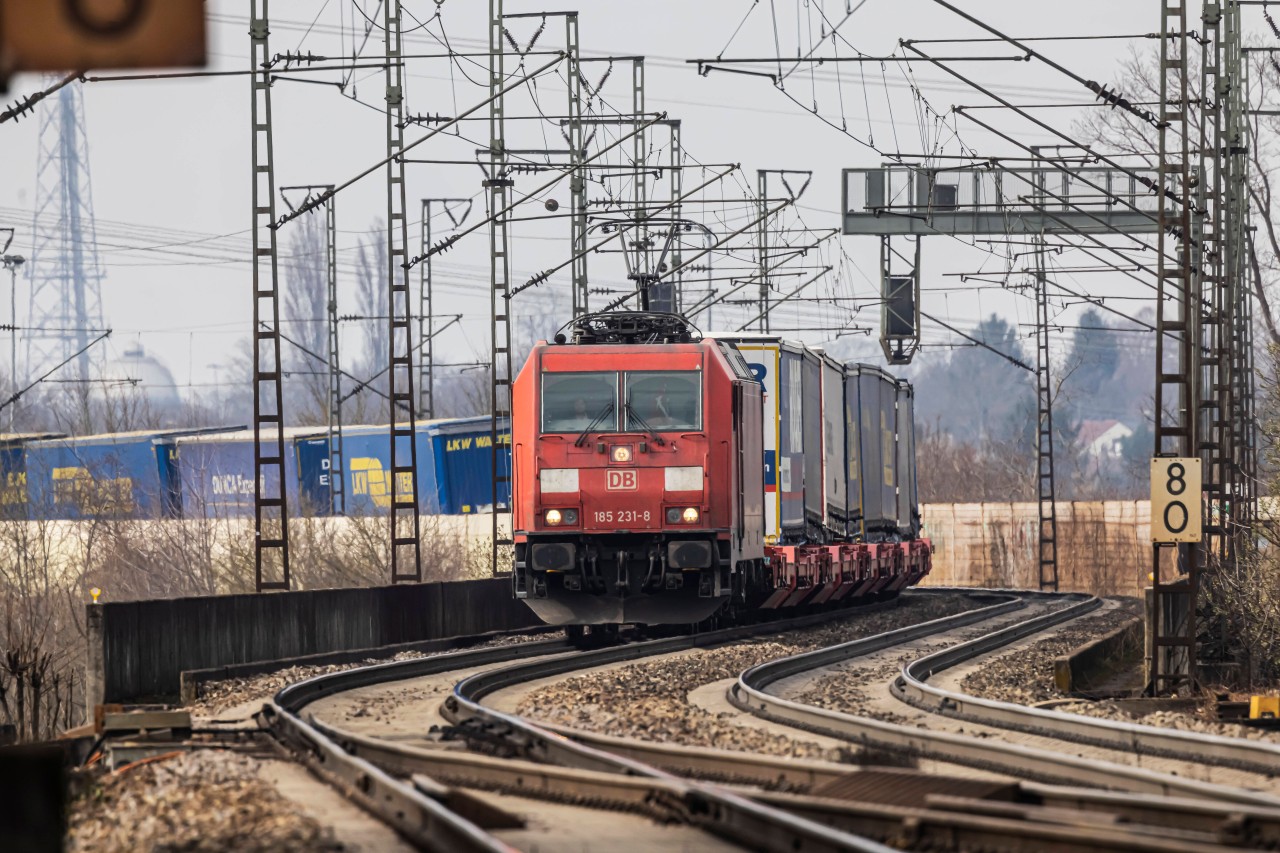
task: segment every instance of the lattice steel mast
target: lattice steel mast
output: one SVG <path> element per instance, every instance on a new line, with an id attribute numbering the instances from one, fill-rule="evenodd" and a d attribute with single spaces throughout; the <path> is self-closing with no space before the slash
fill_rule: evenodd
<path id="1" fill-rule="evenodd" d="M 268 0 L 250 0 L 251 71 L 252 187 L 252 283 L 254 294 L 253 330 L 255 541 L 255 583 L 257 591 L 290 589 L 290 582 L 288 515 L 285 487 L 282 374 L 276 210 L 271 117 L 271 80 L 269 43 Z"/>
<path id="2" fill-rule="evenodd" d="M 491 412 L 490 445 L 491 455 L 492 542 L 491 573 L 499 574 L 499 565 L 507 563 L 507 553 L 515 542 L 509 534 L 500 536 L 499 508 L 505 505 L 510 491 L 510 473 L 502 474 L 501 426 L 511 424 L 511 398 L 512 386 L 510 300 L 509 225 L 507 215 L 497 215 L 508 206 L 509 191 L 515 182 L 508 175 L 505 136 L 505 81 L 503 0 L 489 0 L 489 90 L 491 98 L 487 176 L 483 184 L 487 190 L 491 260 L 491 327 L 490 392 Z"/>
<path id="3" fill-rule="evenodd" d="M 683 216 L 683 205 L 680 201 L 683 191 L 683 173 L 684 161 L 681 136 L 681 120 L 666 120 L 670 133 L 669 160 L 669 196 L 673 206 L 670 213 L 674 223 L 673 228 L 681 229 L 685 232 L 691 231 L 694 226 L 682 222 Z M 673 313 L 683 313 L 683 295 L 684 273 L 682 266 L 682 255 L 678 252 L 681 242 L 677 237 L 677 254 L 673 255 L 670 262 L 676 273 L 675 281 L 667 285 L 673 288 L 672 301 Z"/>
<path id="4" fill-rule="evenodd" d="M 404 146 L 404 98 L 400 0 L 384 0 L 387 170 L 387 254 L 389 337 L 389 400 L 390 518 L 391 582 L 421 581 L 420 520 L 417 469 L 416 421 L 414 412 L 411 296 L 408 270 L 405 166 L 401 153 Z"/>
<path id="5" fill-rule="evenodd" d="M 651 241 L 646 225 L 648 217 L 646 208 L 648 199 L 647 175 L 645 169 L 648 147 L 648 128 L 643 124 L 645 105 L 645 66 L 643 57 L 633 57 L 631 61 L 632 69 L 631 88 L 632 116 L 638 131 L 632 138 L 632 203 L 633 245 L 635 252 L 632 277 L 640 288 L 642 310 L 650 310 L 652 306 L 653 290 L 657 284 L 651 248 Z"/>
<path id="6" fill-rule="evenodd" d="M 578 317 L 589 312 L 589 290 L 587 254 L 588 224 L 587 175 L 584 169 L 577 168 L 570 177 L 570 197 L 572 315 Z M 585 139 L 584 135 L 578 16 L 575 12 L 565 15 L 566 29 L 566 64 L 568 107 L 565 135 L 569 151 L 569 164 L 580 167 L 585 158 Z"/>
<path id="7" fill-rule="evenodd" d="M 1194 207 L 1192 213 L 1195 240 L 1191 245 L 1194 269 L 1198 271 L 1200 336 L 1196 365 L 1200 377 L 1196 453 L 1202 458 L 1203 488 L 1209 513 L 1203 524 L 1202 562 L 1206 571 L 1219 572 L 1234 552 L 1229 533 L 1234 506 L 1231 496 L 1235 479 L 1232 462 L 1231 396 L 1232 300 L 1224 210 L 1229 157 L 1223 152 L 1226 127 L 1224 104 L 1230 85 L 1230 71 L 1223 66 L 1223 14 L 1220 4 L 1205 3 L 1202 19 L 1199 119 Z M 1197 639 L 1200 658 L 1223 660 L 1230 644 L 1225 629 L 1225 621 L 1208 613 Z M 1202 585 L 1202 593 L 1212 599 L 1212 575 Z M 1198 610 L 1206 602 L 1196 602 Z"/>
<path id="8" fill-rule="evenodd" d="M 759 276 L 758 297 L 760 315 L 759 324 L 759 331 L 768 333 L 769 329 L 770 299 L 771 281 L 770 274 L 769 239 L 769 218 L 766 214 L 768 210 L 768 172 L 764 170 L 757 170 L 757 182 L 758 214 L 761 218 L 757 227 L 758 275 Z"/>
<path id="9" fill-rule="evenodd" d="M 345 489 L 345 458 L 342 423 L 342 394 L 340 348 L 340 330 L 338 310 L 336 200 L 329 194 L 324 205 L 326 224 L 326 320 L 327 332 L 328 450 L 331 510 L 337 514 L 346 514 Z M 319 188 L 328 194 L 332 192 L 333 184 Z"/>
<path id="10" fill-rule="evenodd" d="M 345 468 L 341 408 L 343 402 L 340 360 L 340 325 L 337 307 L 337 241 L 335 184 L 281 187 L 281 197 L 292 212 L 299 206 L 319 201 L 325 220 L 324 241 L 326 301 L 325 316 L 327 345 L 326 350 L 327 455 L 330 493 L 329 508 L 334 514 L 345 515 Z M 306 193 L 300 205 L 296 206 L 288 199 L 291 190 Z"/>
<path id="11" fill-rule="evenodd" d="M 1056 537 L 1056 501 L 1053 422 L 1053 394 L 1049 340 L 1049 314 L 1045 235 L 1043 229 L 1035 237 L 1035 260 L 1037 424 L 1038 578 L 1040 589 L 1059 590 Z M 1041 167 L 1035 174 L 1034 195 L 1039 206 L 1046 207 L 1045 189 L 1046 171 Z"/>
<path id="12" fill-rule="evenodd" d="M 1199 288 L 1193 265 L 1190 145 L 1187 0 L 1161 0 L 1160 117 L 1158 129 L 1157 339 L 1154 426 L 1154 456 L 1191 457 L 1198 449 L 1198 370 L 1200 347 Z M 1153 602 L 1150 674 L 1152 688 L 1158 693 L 1194 686 L 1196 674 L 1197 607 L 1204 551 L 1197 542 L 1177 544 L 1154 543 L 1152 563 Z M 1175 560 L 1172 576 L 1167 561 Z"/>
<path id="13" fill-rule="evenodd" d="M 62 362 L 84 349 L 105 325 L 101 305 L 101 281 L 105 277 L 98 258 L 87 134 L 84 117 L 81 84 L 66 85 L 41 106 L 33 251 L 28 271 L 31 281 L 27 338 L 26 375 L 38 375 L 41 369 Z M 85 380 L 91 378 L 92 354 L 86 350 L 69 364 L 75 379 Z"/>
<path id="14" fill-rule="evenodd" d="M 1257 285 L 1249 256 L 1252 235 L 1248 173 L 1250 147 L 1255 144 L 1249 119 L 1249 66 L 1243 49 L 1240 4 L 1232 0 L 1225 4 L 1226 24 L 1224 63 L 1230 75 L 1228 106 L 1228 203 L 1226 232 L 1229 243 L 1229 281 L 1232 285 L 1233 322 L 1231 331 L 1233 344 L 1232 361 L 1231 423 L 1236 478 L 1233 517 L 1235 537 L 1248 537 L 1257 514 L 1257 438 L 1254 406 L 1255 378 L 1253 327 L 1253 298 Z"/>

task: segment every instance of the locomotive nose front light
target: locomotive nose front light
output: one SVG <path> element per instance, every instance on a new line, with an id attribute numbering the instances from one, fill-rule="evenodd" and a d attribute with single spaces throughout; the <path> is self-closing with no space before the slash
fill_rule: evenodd
<path id="1" fill-rule="evenodd" d="M 699 519 L 699 512 L 697 508 L 690 507 L 683 510 L 682 518 L 685 523 L 691 524 L 696 523 Z"/>
<path id="2" fill-rule="evenodd" d="M 612 451 L 612 461 L 621 463 L 630 462 L 632 458 L 632 447 L 623 445 L 621 446 L 615 446 Z"/>
<path id="3" fill-rule="evenodd" d="M 681 510 L 677 508 L 669 508 L 666 512 L 666 520 L 668 524 L 675 524 L 680 522 L 681 516 Z"/>
<path id="4" fill-rule="evenodd" d="M 575 509 L 567 509 L 563 511 L 563 523 L 567 525 L 573 525 L 577 523 L 578 519 L 578 511 Z"/>
<path id="5" fill-rule="evenodd" d="M 554 509 L 550 509 L 545 514 L 545 520 L 548 525 L 559 525 L 562 521 L 562 514 L 560 510 Z"/>

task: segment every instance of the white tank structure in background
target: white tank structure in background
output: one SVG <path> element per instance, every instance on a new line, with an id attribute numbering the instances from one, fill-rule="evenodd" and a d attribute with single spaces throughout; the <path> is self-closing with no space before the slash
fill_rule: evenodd
<path id="1" fill-rule="evenodd" d="M 176 421 L 182 413 L 183 403 L 172 374 L 166 366 L 154 356 L 148 355 L 140 344 L 132 344 L 119 357 L 104 364 L 91 392 L 93 401 L 121 411 L 147 412 L 165 422 Z"/>

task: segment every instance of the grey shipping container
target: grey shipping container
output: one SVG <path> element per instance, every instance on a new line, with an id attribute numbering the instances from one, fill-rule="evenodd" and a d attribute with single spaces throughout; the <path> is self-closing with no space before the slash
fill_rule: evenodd
<path id="1" fill-rule="evenodd" d="M 804 444 L 805 438 L 803 392 L 804 349 L 785 342 L 781 347 L 779 384 L 778 487 L 781 532 L 783 536 L 803 535 L 805 531 L 805 467 Z"/>
<path id="2" fill-rule="evenodd" d="M 844 371 L 844 399 L 846 432 L 848 519 L 848 533 L 852 536 L 860 536 L 864 534 L 863 523 L 863 503 L 862 474 L 863 458 L 861 443 L 862 430 L 860 420 L 860 384 L 856 365 L 848 365 Z"/>
<path id="3" fill-rule="evenodd" d="M 807 349 L 802 363 L 803 451 L 804 460 L 803 499 L 806 520 L 812 529 L 820 529 L 825 521 L 826 513 L 825 509 L 823 463 L 824 458 L 821 380 L 821 356 Z"/>
<path id="4" fill-rule="evenodd" d="M 914 537 L 918 532 L 918 506 L 916 461 L 914 429 L 914 391 L 910 383 L 905 380 L 899 380 L 897 390 L 897 433 L 899 506 L 898 515 L 898 528 L 901 535 Z"/>
<path id="5" fill-rule="evenodd" d="M 895 444 L 897 383 L 893 377 L 878 368 L 866 365 L 851 365 L 850 369 L 856 377 L 858 391 L 863 528 L 866 538 L 879 538 L 897 531 L 897 464 Z"/>
<path id="6" fill-rule="evenodd" d="M 846 445 L 847 422 L 846 417 L 844 372 L 842 366 L 828 357 L 822 359 L 823 430 L 824 458 L 824 483 L 826 507 L 826 525 L 836 536 L 844 536 L 847 532 L 849 511 Z"/>

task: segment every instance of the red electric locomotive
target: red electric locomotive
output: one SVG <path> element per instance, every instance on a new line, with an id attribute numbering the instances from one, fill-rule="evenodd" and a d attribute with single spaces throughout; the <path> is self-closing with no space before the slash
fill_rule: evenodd
<path id="1" fill-rule="evenodd" d="M 551 625 L 697 623 L 713 614 L 743 590 L 744 578 L 761 575 L 764 567 L 763 474 L 759 461 L 763 411 L 760 386 L 735 348 L 695 338 L 682 318 L 666 315 L 620 313 L 583 318 L 574 324 L 572 345 L 538 343 L 516 380 L 513 395 L 513 522 L 515 533 L 515 594 Z"/>
<path id="2" fill-rule="evenodd" d="M 911 388 L 876 368 L 841 364 L 816 351 L 768 336 L 699 337 L 682 317 L 667 314 L 621 312 L 581 317 L 553 343 L 538 343 L 513 385 L 513 453 L 514 594 L 550 625 L 694 624 L 725 610 L 844 604 L 866 596 L 891 595 L 928 574 L 931 548 L 918 534 Z"/>

